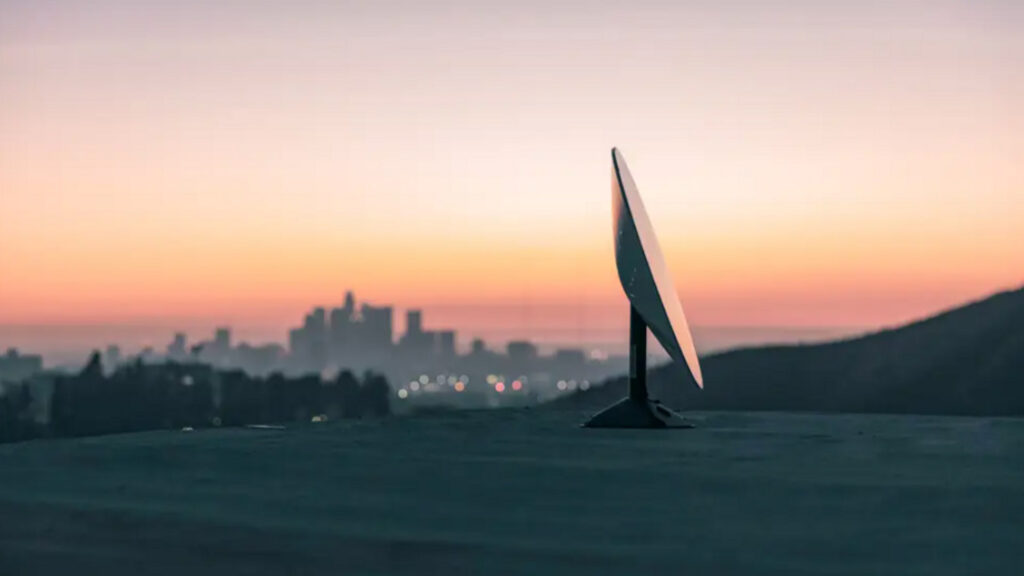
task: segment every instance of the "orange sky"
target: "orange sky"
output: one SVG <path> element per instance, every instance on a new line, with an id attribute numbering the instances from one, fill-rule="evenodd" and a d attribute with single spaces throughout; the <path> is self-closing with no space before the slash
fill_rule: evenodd
<path id="1" fill-rule="evenodd" d="M 0 5 L 0 324 L 126 323 L 148 321 L 287 326 L 313 303 L 337 304 L 348 287 L 374 301 L 465 312 L 444 317 L 468 329 L 509 320 L 508 309 L 562 309 L 562 314 L 533 313 L 528 323 L 534 332 L 576 321 L 618 325 L 623 304 L 612 261 L 608 167 L 611 145 L 624 149 L 689 314 L 696 325 L 873 326 L 899 322 L 1024 281 L 1024 65 L 1024 10 L 1015 2 L 687 3 L 440 3 L 291 3 L 209 7 L 204 2 L 57 4 L 22 1 Z"/>

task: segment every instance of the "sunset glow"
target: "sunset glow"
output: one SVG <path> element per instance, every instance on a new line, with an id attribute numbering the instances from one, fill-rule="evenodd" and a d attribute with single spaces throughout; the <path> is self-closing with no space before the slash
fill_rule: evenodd
<path id="1" fill-rule="evenodd" d="M 625 150 L 692 322 L 697 325 L 784 326 L 876 326 L 896 323 L 1024 282 L 1024 89 L 1022 8 L 1011 2 L 808 3 L 798 11 L 768 2 L 740 11 L 734 3 L 596 3 L 583 11 L 574 3 L 556 3 L 538 20 L 537 6 L 491 7 L 475 4 L 313 3 L 297 11 L 285 3 L 247 8 L 198 2 L 66 4 L 15 1 L 0 6 L 0 325 L 158 323 L 259 326 L 281 333 L 310 306 L 338 304 L 347 288 L 372 301 L 426 308 L 433 323 L 481 333 L 496 327 L 527 336 L 553 329 L 609 330 L 623 326 L 625 301 L 615 277 L 610 230 L 608 151 L 614 145 Z"/>

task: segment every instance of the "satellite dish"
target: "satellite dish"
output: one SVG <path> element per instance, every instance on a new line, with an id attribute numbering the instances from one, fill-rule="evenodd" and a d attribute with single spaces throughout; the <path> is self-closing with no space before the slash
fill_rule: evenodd
<path id="1" fill-rule="evenodd" d="M 695 384 L 703 389 L 703 380 L 696 351 L 688 325 L 649 218 L 621 152 L 612 148 L 612 189 L 613 227 L 617 271 L 621 285 L 630 303 L 630 357 L 629 396 L 598 414 L 586 423 L 586 427 L 648 428 L 657 427 L 692 427 L 689 423 L 656 401 L 649 399 L 646 386 L 646 343 L 648 327 L 672 360 L 686 365 Z"/>

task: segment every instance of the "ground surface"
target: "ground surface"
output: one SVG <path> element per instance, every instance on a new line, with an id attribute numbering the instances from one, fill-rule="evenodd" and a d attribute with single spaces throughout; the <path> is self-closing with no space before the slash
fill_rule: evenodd
<path id="1" fill-rule="evenodd" d="M 1024 420 L 967 418 L 708 413 L 691 415 L 700 425 L 695 430 L 627 432 L 579 429 L 582 413 L 525 411 L 455 413 L 367 423 L 333 423 L 283 431 L 230 430 L 153 433 L 0 446 L 0 575 L 30 574 L 642 574 L 1024 574 Z"/>

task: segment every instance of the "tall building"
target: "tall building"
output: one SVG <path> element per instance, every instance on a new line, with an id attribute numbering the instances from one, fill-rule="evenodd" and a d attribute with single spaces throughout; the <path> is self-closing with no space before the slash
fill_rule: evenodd
<path id="1" fill-rule="evenodd" d="M 479 356 L 484 354 L 487 352 L 486 345 L 485 341 L 480 338 L 476 338 L 472 340 L 470 354 L 474 356 Z"/>
<path id="2" fill-rule="evenodd" d="M 367 304 L 363 304 L 361 311 L 362 323 L 362 328 L 360 335 L 362 339 L 362 345 L 366 348 L 373 351 L 384 350 L 393 345 L 393 308 L 389 306 L 378 307 Z"/>
<path id="3" fill-rule="evenodd" d="M 438 355 L 441 360 L 448 362 L 450 362 L 455 359 L 456 355 L 455 336 L 455 331 L 449 330 L 437 332 L 437 339 Z"/>
<path id="4" fill-rule="evenodd" d="M 200 354 L 202 360 L 217 366 L 225 366 L 230 364 L 231 345 L 231 331 L 229 327 L 218 327 L 215 331 L 213 340 L 203 344 Z"/>
<path id="5" fill-rule="evenodd" d="M 428 332 L 423 330 L 423 318 L 421 310 L 414 309 L 407 311 L 406 331 L 401 342 L 401 346 L 403 353 L 410 357 L 419 359 L 423 359 L 436 353 L 435 346 L 435 336 L 433 332 Z"/>
<path id="6" fill-rule="evenodd" d="M 225 353 L 231 349 L 231 329 L 228 327 L 218 327 L 215 332 L 214 340 L 213 344 L 219 352 Z"/>
<path id="7" fill-rule="evenodd" d="M 8 381 L 15 382 L 29 378 L 42 370 L 42 357 L 37 355 L 23 355 L 13 348 L 9 348 L 4 356 L 0 356 L 0 381 Z"/>
<path id="8" fill-rule="evenodd" d="M 318 372 L 325 368 L 327 360 L 327 331 L 326 310 L 322 307 L 315 307 L 311 313 L 306 316 L 303 329 L 306 333 L 305 340 L 307 346 L 306 355 L 307 365 L 303 368 Z"/>
<path id="9" fill-rule="evenodd" d="M 186 360 L 188 355 L 187 348 L 187 338 L 185 334 L 180 332 L 174 334 L 172 342 L 167 347 L 166 355 L 168 359 L 180 362 Z"/>
<path id="10" fill-rule="evenodd" d="M 108 372 L 112 372 L 118 368 L 123 360 L 122 353 L 119 346 L 111 344 L 107 346 L 103 355 L 103 363 L 104 369 Z"/>
<path id="11" fill-rule="evenodd" d="M 290 355 L 297 364 L 303 364 L 307 359 L 309 347 L 307 335 L 304 327 L 289 329 L 288 344 L 288 350 Z"/>
<path id="12" fill-rule="evenodd" d="M 346 310 L 350 319 L 353 319 L 356 311 L 355 299 L 353 291 L 347 291 L 346 293 L 344 305 L 344 310 Z"/>
<path id="13" fill-rule="evenodd" d="M 327 366 L 327 334 L 326 311 L 323 307 L 317 307 L 305 316 L 302 326 L 289 331 L 289 352 L 291 357 L 289 365 L 290 369 L 296 372 L 320 372 Z"/>
<path id="14" fill-rule="evenodd" d="M 419 334 L 423 332 L 422 315 L 422 311 L 418 309 L 407 310 L 406 336 Z"/>
<path id="15" fill-rule="evenodd" d="M 537 347 L 529 341 L 510 341 L 507 345 L 507 354 L 509 362 L 516 370 L 524 371 L 533 367 L 537 359 L 538 353 Z"/>
<path id="16" fill-rule="evenodd" d="M 328 330 L 327 344 L 330 363 L 340 366 L 349 362 L 353 354 L 355 322 L 355 301 L 353 293 L 349 290 L 346 294 L 344 306 L 333 308 L 330 313 L 330 322 Z"/>

